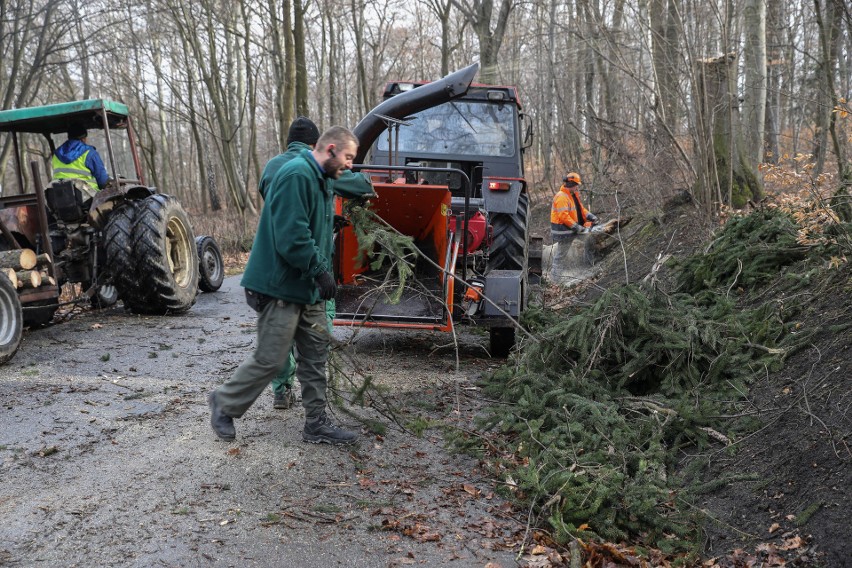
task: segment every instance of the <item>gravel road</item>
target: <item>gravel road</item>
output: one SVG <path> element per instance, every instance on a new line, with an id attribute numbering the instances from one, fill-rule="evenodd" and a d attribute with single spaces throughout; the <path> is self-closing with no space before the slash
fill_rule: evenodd
<path id="1" fill-rule="evenodd" d="M 237 425 L 237 440 L 229 444 L 216 439 L 209 426 L 205 394 L 228 377 L 255 342 L 254 314 L 245 304 L 237 277 L 230 277 L 217 293 L 203 294 L 190 312 L 178 317 L 144 317 L 127 314 L 120 308 L 81 312 L 47 328 L 27 332 L 17 356 L 0 371 L 0 566 L 224 566 L 375 567 L 413 565 L 515 567 L 516 547 L 525 527 L 513 519 L 474 459 L 446 453 L 437 421 L 467 420 L 471 378 L 497 364 L 484 354 L 481 335 L 463 333 L 459 344 L 460 371 L 455 371 L 456 350 L 438 344 L 451 342 L 449 335 L 371 331 L 358 334 L 348 347 L 359 367 L 387 388 L 388 399 L 399 402 L 400 423 L 419 423 L 424 434 L 417 436 L 398 427 L 372 408 L 353 407 L 354 415 L 384 423 L 388 428 L 381 436 L 362 429 L 362 441 L 353 448 L 306 445 L 301 441 L 302 409 L 274 410 L 268 390 Z M 338 421 L 359 427 L 351 415 L 337 413 Z M 336 338 L 350 340 L 352 331 L 336 329 Z"/>

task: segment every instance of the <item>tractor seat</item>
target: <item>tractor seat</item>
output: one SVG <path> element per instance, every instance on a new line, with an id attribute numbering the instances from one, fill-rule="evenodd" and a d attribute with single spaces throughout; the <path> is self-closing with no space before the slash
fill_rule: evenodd
<path id="1" fill-rule="evenodd" d="M 58 220 L 68 223 L 78 223 L 84 221 L 96 192 L 84 181 L 77 179 L 52 180 L 45 190 L 45 197 L 48 208 Z"/>

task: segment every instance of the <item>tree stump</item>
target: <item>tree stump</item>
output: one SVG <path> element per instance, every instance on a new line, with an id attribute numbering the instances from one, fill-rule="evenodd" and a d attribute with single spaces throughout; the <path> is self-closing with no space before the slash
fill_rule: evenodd
<path id="1" fill-rule="evenodd" d="M 698 200 L 705 205 L 725 203 L 739 209 L 750 201 L 759 199 L 764 192 L 756 171 L 744 151 L 743 135 L 735 86 L 737 67 L 735 54 L 731 53 L 720 57 L 701 60 L 697 64 L 698 88 L 698 122 L 702 139 L 697 148 L 701 169 L 695 193 Z"/>

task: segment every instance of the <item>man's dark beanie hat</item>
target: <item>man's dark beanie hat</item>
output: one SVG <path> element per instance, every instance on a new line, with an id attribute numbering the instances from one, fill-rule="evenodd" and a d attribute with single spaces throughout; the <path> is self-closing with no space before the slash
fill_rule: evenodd
<path id="1" fill-rule="evenodd" d="M 318 128 L 309 118 L 303 117 L 298 117 L 291 123 L 288 134 L 287 142 L 288 146 L 292 142 L 301 142 L 310 145 L 315 145 L 319 138 L 320 134 Z"/>

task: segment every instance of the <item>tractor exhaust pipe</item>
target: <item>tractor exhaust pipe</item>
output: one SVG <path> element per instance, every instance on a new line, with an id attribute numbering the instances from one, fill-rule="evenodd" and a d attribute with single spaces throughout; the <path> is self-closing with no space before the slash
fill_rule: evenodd
<path id="1" fill-rule="evenodd" d="M 363 163 L 364 157 L 380 134 L 386 129 L 386 123 L 379 115 L 401 120 L 410 115 L 462 96 L 466 93 L 473 79 L 479 68 L 479 63 L 475 63 L 467 67 L 452 73 L 438 80 L 399 94 L 382 102 L 371 110 L 354 128 L 353 132 L 359 141 L 359 149 L 353 163 Z"/>

